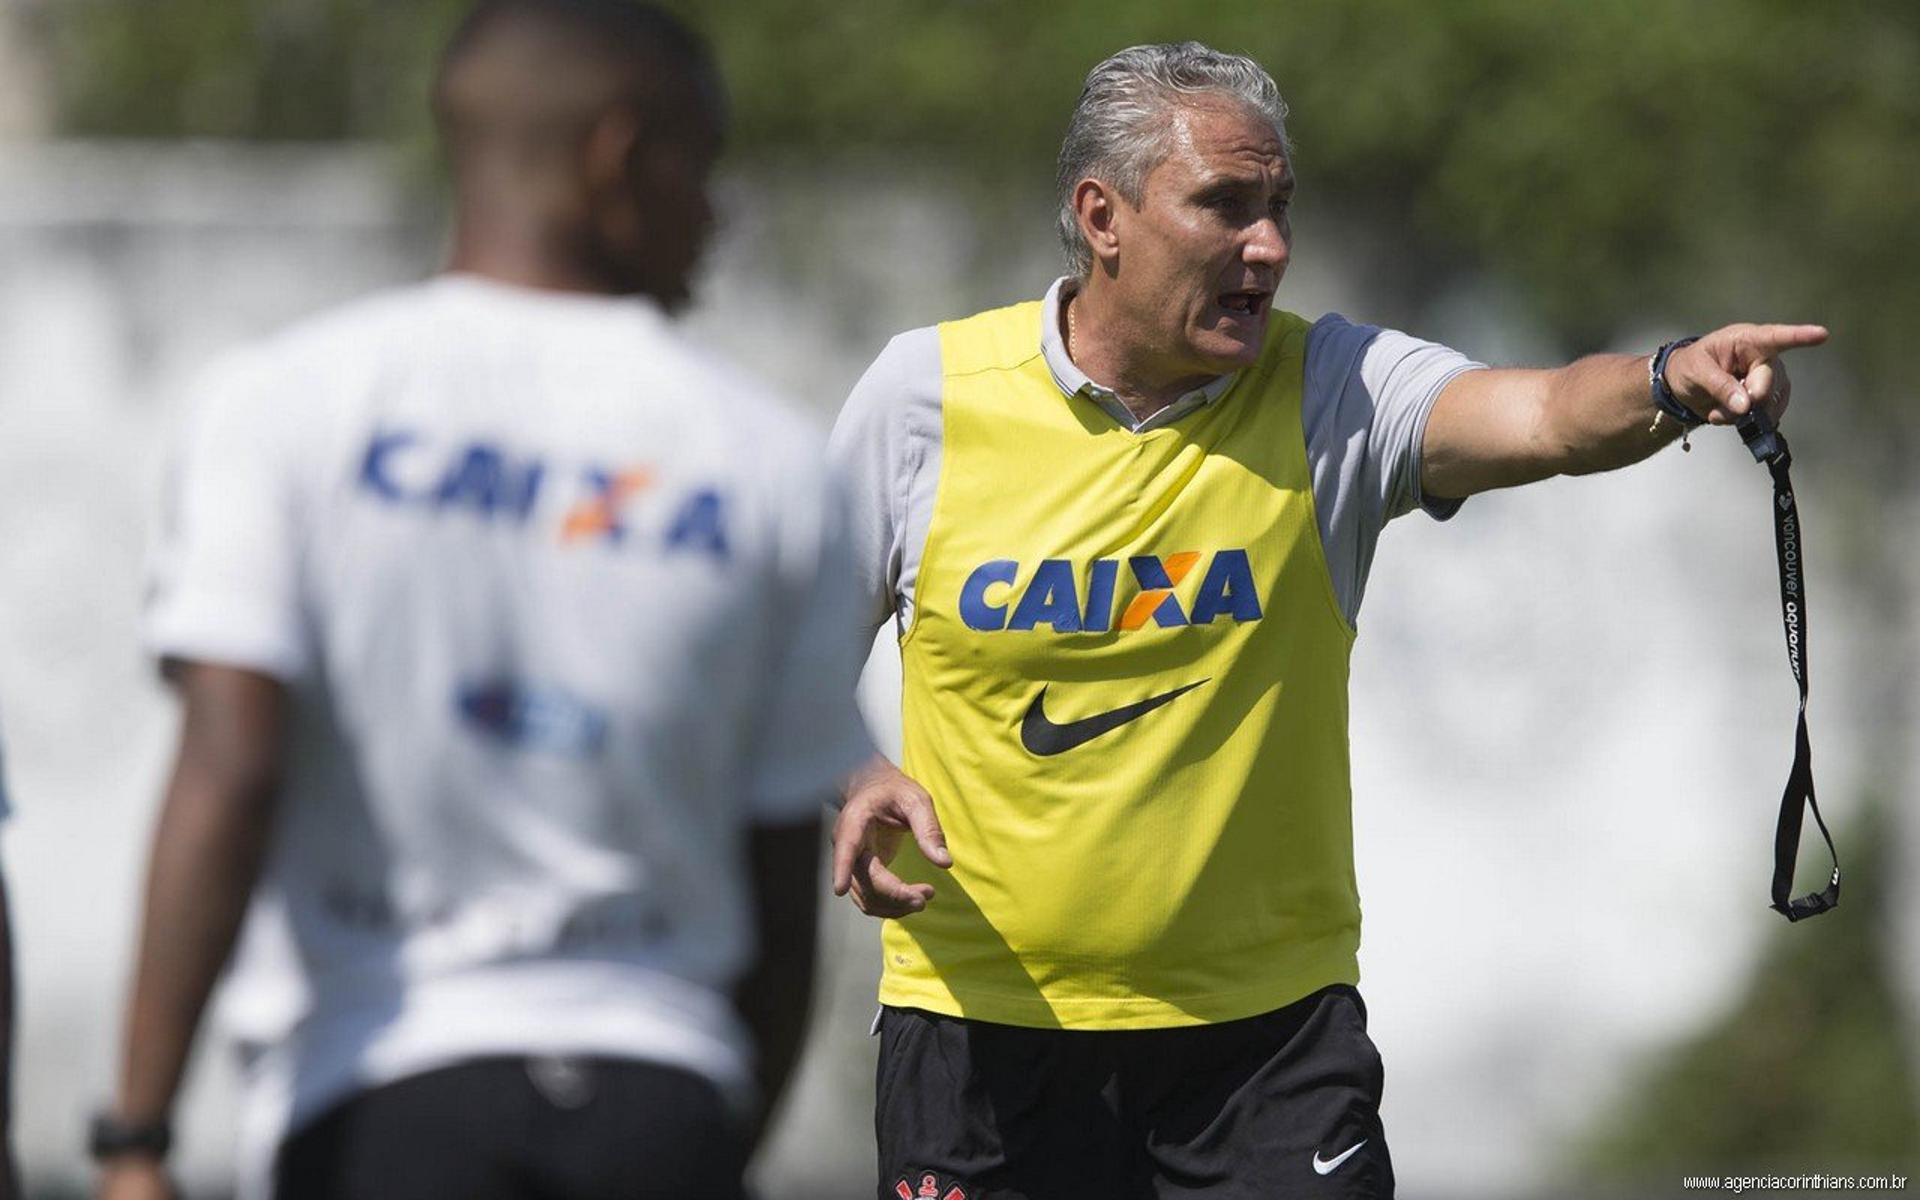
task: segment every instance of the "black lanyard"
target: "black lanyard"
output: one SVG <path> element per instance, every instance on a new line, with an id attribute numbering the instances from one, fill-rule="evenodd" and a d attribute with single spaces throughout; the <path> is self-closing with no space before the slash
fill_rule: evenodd
<path id="1" fill-rule="evenodd" d="M 1799 704 L 1794 759 L 1782 797 L 1775 837 L 1774 868 L 1771 890 L 1772 907 L 1791 922 L 1815 916 L 1838 905 L 1841 873 L 1833 841 L 1820 813 L 1815 796 L 1806 713 L 1808 696 L 1807 663 L 1807 623 L 1802 532 L 1789 472 L 1792 458 L 1786 442 L 1763 413 L 1756 411 L 1737 422 L 1741 437 L 1756 460 L 1768 468 L 1774 487 L 1773 511 L 1783 621 L 1789 664 L 1799 690 Z M 1805 810 L 1810 808 L 1834 863 L 1826 889 L 1790 900 Z"/>

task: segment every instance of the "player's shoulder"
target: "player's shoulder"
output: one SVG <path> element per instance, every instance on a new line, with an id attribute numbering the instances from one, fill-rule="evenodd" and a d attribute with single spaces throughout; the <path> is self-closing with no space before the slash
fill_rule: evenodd
<path id="1" fill-rule="evenodd" d="M 699 344 L 677 329 L 666 329 L 650 367 L 658 396 L 671 407 L 679 451 L 689 460 L 707 464 L 748 487 L 766 487 L 774 491 L 825 472 L 827 432 L 823 416 L 749 368 Z"/>
<path id="2" fill-rule="evenodd" d="M 396 286 L 367 294 L 298 319 L 256 341 L 253 348 L 268 355 L 311 357 L 335 355 L 345 351 L 378 349 L 385 342 L 396 344 L 433 320 L 445 301 L 440 289 L 430 281 Z"/>
<path id="3" fill-rule="evenodd" d="M 1306 352 L 1310 359 L 1337 359 L 1350 361 L 1382 332 L 1381 326 L 1355 321 L 1338 312 L 1328 312 L 1306 324 Z"/>
<path id="4" fill-rule="evenodd" d="M 898 375 L 912 375 L 929 366 L 937 378 L 940 368 L 941 330 L 943 322 L 911 328 L 892 335 L 875 358 L 869 370 L 882 370 Z"/>
<path id="5" fill-rule="evenodd" d="M 660 365 L 680 376 L 679 387 L 689 395 L 698 394 L 696 410 L 737 432 L 777 447 L 797 440 L 811 445 L 825 437 L 819 418 L 786 390 L 730 358 L 697 343 L 677 329 L 668 331 L 673 361 Z"/>
<path id="6" fill-rule="evenodd" d="M 845 456 L 861 446 L 876 450 L 894 446 L 902 431 L 930 432 L 937 437 L 944 384 L 940 326 L 922 326 L 894 335 L 870 364 L 848 396 L 834 424 L 832 442 L 836 456 Z M 887 458 L 899 457 L 889 451 Z"/>
<path id="7" fill-rule="evenodd" d="M 1338 312 L 1328 312 L 1311 322 L 1305 332 L 1304 364 L 1309 412 L 1321 404 L 1336 402 L 1344 392 L 1346 381 L 1358 374 L 1384 335 L 1406 338 L 1375 324 L 1355 321 Z"/>
<path id="8" fill-rule="evenodd" d="M 930 325 L 907 330 L 892 336 L 864 373 L 854 393 L 892 404 L 914 397 L 939 396 L 945 367 L 941 325 Z"/>
<path id="9" fill-rule="evenodd" d="M 1044 300 L 1036 298 L 990 309 L 968 316 L 943 322 L 936 327 L 941 351 L 941 371 L 948 376 L 1012 369 L 1041 356 Z"/>
<path id="10" fill-rule="evenodd" d="M 1437 350 L 1451 354 L 1458 353 L 1444 344 L 1395 328 L 1374 323 L 1356 322 L 1337 312 L 1329 312 L 1313 322 L 1309 331 L 1309 354 L 1351 361 L 1363 352 L 1376 357 L 1397 358 L 1418 352 Z"/>
<path id="11" fill-rule="evenodd" d="M 436 301 L 431 288 L 423 283 L 382 290 L 296 319 L 280 327 L 229 348 L 209 361 L 195 376 L 192 391 L 221 394 L 266 390 L 281 399 L 291 400 L 405 346 L 418 337 Z"/>

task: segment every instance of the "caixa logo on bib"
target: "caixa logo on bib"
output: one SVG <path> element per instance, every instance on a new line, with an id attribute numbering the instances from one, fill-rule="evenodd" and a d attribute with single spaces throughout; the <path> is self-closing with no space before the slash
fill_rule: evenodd
<path id="1" fill-rule="evenodd" d="M 1163 555 L 1137 555 L 1124 559 L 1131 582 L 1122 590 L 1120 558 L 1098 558 L 1083 567 L 1069 559 L 1045 559 L 1027 576 L 1017 560 L 997 559 L 982 563 L 972 571 L 962 586 L 958 609 L 965 626 L 981 632 L 1033 630 L 1045 625 L 1057 634 L 1141 630 L 1149 624 L 1162 628 L 1209 624 L 1224 617 L 1236 622 L 1258 621 L 1263 614 L 1246 549 L 1224 549 L 1213 552 L 1189 606 L 1184 607 L 1177 591 L 1204 556 L 1199 550 Z"/>
<path id="2" fill-rule="evenodd" d="M 656 487 L 656 475 L 644 465 L 617 469 L 590 462 L 559 470 L 542 457 L 482 440 L 437 446 L 415 431 L 387 428 L 373 434 L 362 453 L 356 483 L 360 492 L 386 505 L 440 514 L 460 514 L 489 523 L 539 527 L 542 502 L 558 491 L 567 503 L 553 536 L 563 545 L 623 546 L 649 543 L 668 552 L 692 552 L 726 562 L 730 551 L 725 497 L 718 488 L 700 487 L 667 496 L 659 515 L 640 512 L 641 498 Z M 643 529 L 641 517 L 653 518 Z"/>

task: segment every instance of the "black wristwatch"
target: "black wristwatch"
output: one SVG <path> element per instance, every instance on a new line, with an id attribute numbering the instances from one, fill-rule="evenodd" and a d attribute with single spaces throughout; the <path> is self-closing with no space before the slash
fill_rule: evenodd
<path id="1" fill-rule="evenodd" d="M 88 1154 L 97 1163 L 129 1156 L 163 1159 L 170 1149 L 172 1138 L 170 1123 L 164 1119 L 143 1123 L 127 1122 L 108 1112 L 94 1114 L 89 1127 Z"/>
<path id="2" fill-rule="evenodd" d="M 1705 423 L 1705 419 L 1682 403 L 1675 397 L 1665 378 L 1667 362 L 1674 352 L 1700 340 L 1697 335 L 1667 343 L 1659 348 L 1650 361 L 1649 374 L 1649 387 L 1652 400 L 1658 410 L 1673 418 L 1684 429 L 1692 429 Z"/>

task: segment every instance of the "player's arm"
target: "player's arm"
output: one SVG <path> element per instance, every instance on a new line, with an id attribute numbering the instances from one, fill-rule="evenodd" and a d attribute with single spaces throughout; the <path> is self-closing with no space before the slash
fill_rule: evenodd
<path id="1" fill-rule="evenodd" d="M 893 338 L 855 385 L 834 425 L 828 456 L 848 498 L 857 610 L 869 638 L 896 613 L 895 602 L 906 536 L 927 440 L 938 436 L 943 385 L 939 338 L 934 329 L 918 329 Z M 906 884 L 887 868 L 909 831 L 929 861 L 943 868 L 951 865 L 931 795 L 883 755 L 875 754 L 843 782 L 833 829 L 832 887 L 836 895 L 849 895 L 862 913 L 895 919 L 922 910 L 935 894 L 931 884 Z"/>
<path id="2" fill-rule="evenodd" d="M 266 675 L 225 667 L 186 662 L 173 674 L 185 708 L 177 756 L 152 842 L 134 976 L 126 1015 L 119 1082 L 111 1115 L 126 1125 L 142 1126 L 168 1121 L 207 998 L 231 951 L 265 854 L 283 762 L 287 701 L 282 684 Z M 129 1155 L 111 1160 L 102 1171 L 100 1196 L 111 1199 L 168 1195 L 161 1163 L 151 1156 Z"/>
<path id="3" fill-rule="evenodd" d="M 753 967 L 735 988 L 735 1004 L 757 1047 L 757 1078 L 764 1117 L 775 1109 L 795 1071 L 805 1039 L 814 977 L 819 899 L 817 870 L 820 823 L 817 819 L 754 827 L 749 835 L 748 854 L 753 889 L 752 900 L 759 953 Z"/>
<path id="4" fill-rule="evenodd" d="M 1456 375 L 1435 401 L 1422 442 L 1422 490 L 1431 497 L 1456 498 L 1564 474 L 1584 474 L 1615 469 L 1647 458 L 1680 433 L 1674 420 L 1657 417 L 1649 388 L 1648 355 L 1592 355 L 1555 370 L 1477 370 Z M 1778 418 L 1791 392 L 1781 353 L 1825 342 L 1828 331 L 1816 325 L 1741 325 L 1725 326 L 1674 352 L 1666 363 L 1666 383 L 1679 401 L 1714 424 L 1730 424 L 1758 404 Z"/>

